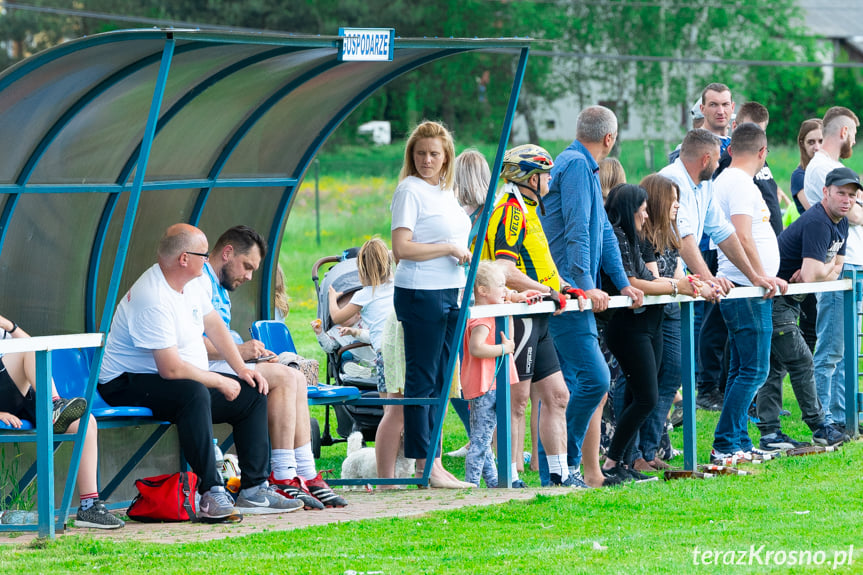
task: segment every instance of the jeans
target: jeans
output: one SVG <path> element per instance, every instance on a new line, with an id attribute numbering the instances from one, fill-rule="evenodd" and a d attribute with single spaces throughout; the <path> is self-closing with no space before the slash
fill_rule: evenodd
<path id="1" fill-rule="evenodd" d="M 845 424 L 845 408 L 844 319 L 843 306 L 844 292 L 824 292 L 817 294 L 817 315 L 816 322 L 817 342 L 813 357 L 816 389 L 824 411 L 827 423 Z M 844 270 L 854 269 L 860 271 L 863 267 L 845 263 Z M 861 308 L 861 301 L 857 300 L 856 305 L 858 315 Z M 856 352 L 850 355 L 856 358 Z"/>
<path id="2" fill-rule="evenodd" d="M 747 431 L 748 417 L 748 408 L 759 388 L 763 385 L 768 374 L 770 363 L 770 346 L 772 334 L 772 301 L 758 298 L 724 300 L 720 301 L 720 309 L 729 331 L 730 357 L 729 373 L 722 410 L 714 434 L 713 448 L 719 453 L 730 453 L 752 450 L 752 444 Z"/>
<path id="3" fill-rule="evenodd" d="M 782 381 L 786 372 L 789 374 L 794 393 L 802 412 L 802 419 L 813 431 L 823 425 L 825 418 L 815 387 L 812 355 L 797 323 L 800 313 L 799 302 L 789 297 L 777 297 L 773 304 L 773 333 L 771 341 L 770 368 L 766 382 L 758 392 L 757 405 L 758 428 L 763 436 L 781 431 L 779 415 L 782 404 Z"/>
<path id="4" fill-rule="evenodd" d="M 498 477 L 494 458 L 491 447 L 493 434 L 496 428 L 496 390 L 492 389 L 483 395 L 469 400 L 470 410 L 470 426 L 471 430 L 470 441 L 465 463 L 465 481 L 476 485 L 480 485 L 480 476 L 484 479 L 487 487 L 493 488 L 498 486 Z"/>
<path id="5" fill-rule="evenodd" d="M 697 383 L 697 390 L 699 394 L 712 394 L 724 390 L 727 381 L 726 362 L 728 330 L 718 304 L 705 302 L 704 307 L 704 316 L 699 337 L 698 352 L 701 369 L 701 379 Z"/>
<path id="6" fill-rule="evenodd" d="M 403 323 L 406 371 L 404 396 L 410 398 L 422 398 L 439 397 L 445 390 L 451 376 L 446 369 L 450 356 L 452 342 L 458 318 L 457 288 L 437 290 L 415 290 L 396 287 L 394 291 L 394 305 L 398 320 Z M 427 459 L 431 440 L 430 436 L 439 416 L 437 405 L 404 405 L 404 449 L 406 458 Z"/>
<path id="7" fill-rule="evenodd" d="M 640 431 L 639 448 L 642 457 L 647 461 L 651 461 L 655 458 L 665 427 L 668 416 L 675 394 L 681 383 L 681 322 L 679 313 L 676 318 L 671 317 L 666 313 L 662 327 L 663 343 L 662 361 L 658 376 L 658 398 L 657 405 L 642 426 Z M 680 306 L 676 303 L 669 303 L 665 306 Z"/>
<path id="8" fill-rule="evenodd" d="M 581 449 L 590 419 L 603 396 L 608 391 L 610 375 L 608 367 L 600 348 L 593 311 L 571 312 L 551 317 L 549 321 L 549 331 L 554 341 L 561 368 L 570 396 L 566 411 L 567 431 L 567 465 L 578 467 L 581 462 Z M 541 484 L 545 485 L 549 484 L 548 466 L 541 440 L 538 444 L 538 452 Z"/>

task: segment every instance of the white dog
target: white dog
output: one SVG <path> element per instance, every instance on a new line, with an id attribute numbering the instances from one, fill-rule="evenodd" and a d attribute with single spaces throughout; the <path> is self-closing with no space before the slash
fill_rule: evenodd
<path id="1" fill-rule="evenodd" d="M 362 448 L 363 434 L 356 430 L 347 438 L 347 456 L 342 465 L 341 474 L 341 479 L 378 478 L 375 454 L 375 449 L 370 447 Z M 415 459 L 404 458 L 404 441 L 402 436 L 395 466 L 395 478 L 407 478 L 412 477 L 415 471 Z"/>

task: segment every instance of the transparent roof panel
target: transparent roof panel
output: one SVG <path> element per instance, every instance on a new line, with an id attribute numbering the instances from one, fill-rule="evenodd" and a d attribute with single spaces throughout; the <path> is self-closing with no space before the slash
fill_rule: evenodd
<path id="1" fill-rule="evenodd" d="M 33 334 L 78 332 L 98 328 L 101 315 L 155 259 L 157 241 L 169 224 L 197 221 L 213 242 L 224 229 L 241 223 L 253 226 L 273 244 L 263 269 L 272 270 L 295 185 L 324 141 L 357 105 L 386 83 L 422 64 L 468 50 L 507 50 L 515 57 L 529 45 L 523 40 L 396 39 L 393 62 L 345 62 L 338 59 L 339 37 L 148 29 L 113 32 L 74 40 L 33 56 L 0 73 L 0 153 L 0 292 L 0 314 L 8 311 Z M 262 316 L 273 276 L 259 277 L 238 296 L 238 322 L 245 324 Z M 140 157 L 155 91 L 163 94 L 149 154 Z M 164 53 L 173 51 L 164 86 L 157 86 Z M 132 190 L 136 169 L 144 171 L 141 190 Z M 118 254 L 125 258 L 122 271 L 114 269 Z M 112 277 L 118 277 L 115 294 L 109 287 Z M 124 225 L 130 232 L 128 243 L 122 240 Z"/>

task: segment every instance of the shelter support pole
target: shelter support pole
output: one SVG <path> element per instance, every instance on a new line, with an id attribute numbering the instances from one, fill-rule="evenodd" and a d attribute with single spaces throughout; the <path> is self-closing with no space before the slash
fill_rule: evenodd
<path id="1" fill-rule="evenodd" d="M 50 381 L 50 364 L 51 360 L 49 351 L 40 350 L 35 352 L 36 386 L 37 482 L 38 530 L 39 537 L 55 538 L 55 528 L 54 515 L 55 511 L 53 429 L 51 413 L 52 397 Z M 65 523 L 65 517 L 61 517 L 61 522 Z"/>
<path id="2" fill-rule="evenodd" d="M 498 488 L 512 488 L 511 459 L 512 450 L 511 437 L 511 395 L 510 382 L 509 355 L 501 356 L 496 378 L 497 451 L 498 479 Z M 495 319 L 496 342 L 501 344 L 500 332 L 505 333 L 509 338 L 509 317 L 499 317 Z M 522 451 L 522 446 L 518 446 L 519 456 Z"/>
<path id="3" fill-rule="evenodd" d="M 423 476 L 424 484 L 428 483 L 437 448 L 441 441 L 444 416 L 455 367 L 455 363 L 462 340 L 470 307 L 471 297 L 484 238 L 494 201 L 495 186 L 500 173 L 504 153 L 508 142 L 530 50 L 526 47 L 520 50 L 520 55 L 504 122 L 492 171 L 492 177 L 482 213 L 476 229 L 478 230 L 461 303 L 454 338 L 450 347 L 452 351 L 448 360 L 445 372 L 450 385 L 444 386 L 438 404 L 437 417 L 431 434 Z M 499 475 L 499 480 L 511 485 L 510 466 L 507 466 L 506 480 Z"/>
<path id="4" fill-rule="evenodd" d="M 695 376 L 694 316 L 693 318 L 694 305 L 692 301 L 681 302 L 681 377 L 683 401 L 684 468 L 688 470 L 695 470 L 697 464 L 696 433 Z"/>

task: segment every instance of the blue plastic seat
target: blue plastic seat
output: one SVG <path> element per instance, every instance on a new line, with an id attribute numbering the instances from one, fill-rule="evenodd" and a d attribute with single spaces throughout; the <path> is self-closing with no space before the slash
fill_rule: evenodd
<path id="1" fill-rule="evenodd" d="M 296 353 L 296 349 L 288 327 L 283 322 L 275 320 L 261 320 L 254 322 L 250 331 L 253 338 L 262 342 L 268 350 L 280 354 L 286 351 Z M 361 397 L 359 389 L 353 386 L 335 386 L 319 384 L 307 387 L 307 394 L 311 403 L 336 403 Z"/>
<path id="2" fill-rule="evenodd" d="M 288 352 L 296 353 L 296 348 L 292 339 L 289 329 L 285 323 L 277 320 L 261 320 L 254 322 L 250 331 L 253 338 L 262 342 L 268 350 L 272 351 L 277 354 Z"/>
<path id="3" fill-rule="evenodd" d="M 52 372 L 55 385 L 60 396 L 65 398 L 78 397 L 84 396 L 89 375 L 90 363 L 92 358 L 89 350 L 75 349 L 52 350 Z M 148 407 L 122 406 L 114 407 L 107 404 L 100 395 L 97 387 L 93 400 L 92 413 L 98 419 L 116 417 L 152 417 L 152 412 Z"/>

